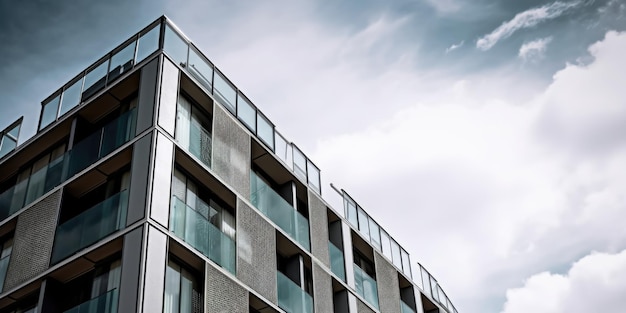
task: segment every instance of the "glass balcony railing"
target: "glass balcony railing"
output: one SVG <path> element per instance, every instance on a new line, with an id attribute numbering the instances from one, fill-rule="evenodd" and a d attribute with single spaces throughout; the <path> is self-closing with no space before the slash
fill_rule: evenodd
<path id="1" fill-rule="evenodd" d="M 176 197 L 172 197 L 171 213 L 170 218 L 170 230 L 177 236 L 230 272 L 234 274 L 236 269 L 236 246 L 234 240 L 224 233 L 210 222 L 207 217 L 184 203 L 184 202 Z"/>
<path id="2" fill-rule="evenodd" d="M 284 310 L 289 313 L 313 313 L 313 298 L 289 278 L 280 272 L 277 272 L 278 294 L 278 305 Z"/>
<path id="3" fill-rule="evenodd" d="M 6 277 L 6 273 L 7 271 L 10 258 L 10 255 L 0 259 L 0 293 L 2 292 L 5 278 Z"/>
<path id="4" fill-rule="evenodd" d="M 401 313 L 415 313 L 415 312 L 412 308 L 402 301 L 400 301 L 401 307 Z"/>
<path id="5" fill-rule="evenodd" d="M 124 227 L 126 219 L 126 214 L 128 203 L 128 191 L 126 190 L 111 197 L 83 212 L 58 226 L 56 231 L 51 261 L 54 264 L 76 252 L 91 245 L 112 233 Z"/>
<path id="6" fill-rule="evenodd" d="M 331 271 L 339 278 L 345 282 L 345 264 L 343 252 L 331 242 L 329 240 L 329 249 L 331 265 Z"/>
<path id="7" fill-rule="evenodd" d="M 378 309 L 379 307 L 377 288 L 377 282 L 371 277 L 365 273 L 362 269 L 355 265 L 354 267 L 354 271 L 356 290 L 359 295 L 364 298 L 367 302 L 373 306 Z"/>
<path id="8" fill-rule="evenodd" d="M 106 293 L 87 301 L 64 312 L 65 313 L 116 313 L 118 310 L 118 289 L 112 289 Z"/>
<path id="9" fill-rule="evenodd" d="M 284 199 L 277 193 L 259 177 L 253 171 L 251 174 L 251 202 L 266 216 L 275 223 L 293 239 L 310 252 L 309 227 L 309 223 L 307 219 L 296 210 Z"/>
<path id="10" fill-rule="evenodd" d="M 134 108 L 112 121 L 96 132 L 74 145 L 73 149 L 49 162 L 46 166 L 34 172 L 27 179 L 23 180 L 0 194 L 0 221 L 26 206 L 74 175 L 110 153 L 131 139 L 134 134 L 136 117 Z"/>
<path id="11" fill-rule="evenodd" d="M 189 136 L 189 152 L 198 158 L 201 162 L 210 167 L 211 165 L 211 161 L 212 141 L 210 132 L 203 127 L 199 124 L 195 123 L 191 123 L 190 131 Z"/>

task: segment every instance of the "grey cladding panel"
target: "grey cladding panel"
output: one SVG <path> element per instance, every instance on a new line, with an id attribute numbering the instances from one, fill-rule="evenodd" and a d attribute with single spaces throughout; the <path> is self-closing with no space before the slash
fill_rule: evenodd
<path id="1" fill-rule="evenodd" d="M 156 90 L 159 59 L 158 57 L 141 69 L 140 83 L 138 101 L 138 110 L 136 134 L 139 134 L 153 125 Z"/>
<path id="2" fill-rule="evenodd" d="M 120 285 L 119 302 L 119 306 L 118 313 L 132 313 L 137 312 L 139 283 L 139 280 L 141 268 L 141 258 L 143 235 L 143 227 L 139 227 L 124 236 L 124 240 L 122 258 L 122 273 Z"/>
<path id="3" fill-rule="evenodd" d="M 330 268 L 328 245 L 329 238 L 328 233 L 328 227 L 327 210 L 325 204 L 313 192 L 309 191 L 309 219 L 311 231 L 311 250 L 314 256 L 318 258 L 325 265 Z"/>
<path id="4" fill-rule="evenodd" d="M 237 206 L 237 277 L 244 283 L 272 302 L 277 303 L 277 280 L 276 248 L 275 229 L 256 212 L 242 201 L 238 198 Z"/>
<path id="5" fill-rule="evenodd" d="M 359 300 L 357 300 L 357 312 L 360 313 L 374 313 L 374 311 L 369 308 L 366 304 Z M 388 313 L 386 312 L 381 310 L 381 312 L 383 312 Z"/>
<path id="6" fill-rule="evenodd" d="M 230 113 L 226 112 L 220 105 L 214 105 L 213 128 L 213 147 L 212 166 L 213 170 L 246 199 L 249 199 L 250 193 L 250 158 L 251 156 L 250 137 L 242 127 L 232 118 Z"/>
<path id="7" fill-rule="evenodd" d="M 151 202 L 150 217 L 165 227 L 168 228 L 171 182 L 172 176 L 174 145 L 167 137 L 158 132 L 157 145 L 155 155 L 152 192 L 151 196 L 152 198 Z"/>
<path id="8" fill-rule="evenodd" d="M 127 226 L 132 224 L 141 219 L 144 218 L 146 209 L 146 201 L 148 192 L 151 148 L 152 142 L 152 133 L 149 133 L 133 144 L 133 156 L 131 168 L 131 177 L 129 201 L 127 216 Z"/>
<path id="9" fill-rule="evenodd" d="M 332 283 L 331 276 L 326 272 L 322 268 L 314 263 L 313 268 L 314 306 L 316 313 L 320 313 L 333 312 L 333 302 Z"/>
<path id="10" fill-rule="evenodd" d="M 206 293 L 205 297 L 207 313 L 248 313 L 249 302 L 248 299 L 248 291 L 214 267 L 210 265 L 206 265 Z"/>
<path id="11" fill-rule="evenodd" d="M 174 136 L 177 103 L 179 84 L 179 71 L 176 66 L 165 58 L 163 58 L 163 65 L 161 81 L 161 88 L 160 93 L 158 123 L 160 126 L 172 136 Z"/>
<path id="12" fill-rule="evenodd" d="M 377 282 L 379 298 L 379 303 L 381 312 L 400 313 L 400 294 L 398 278 L 398 274 L 396 270 L 392 265 L 376 252 L 374 252 Z"/>
<path id="13" fill-rule="evenodd" d="M 19 215 L 15 231 L 13 248 L 5 281 L 4 290 L 8 290 L 36 276 L 45 271 L 48 267 L 53 244 L 62 192 L 58 190 L 40 201 Z"/>

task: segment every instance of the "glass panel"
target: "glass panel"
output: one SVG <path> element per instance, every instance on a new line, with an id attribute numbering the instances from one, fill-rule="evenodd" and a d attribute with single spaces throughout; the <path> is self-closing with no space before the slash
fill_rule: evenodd
<path id="1" fill-rule="evenodd" d="M 382 253 L 390 260 L 392 260 L 392 256 L 390 238 L 388 234 L 382 228 L 380 231 L 381 235 Z"/>
<path id="2" fill-rule="evenodd" d="M 329 240 L 329 248 L 331 265 L 331 269 L 333 273 L 343 281 L 345 282 L 345 264 L 343 252 L 331 242 Z"/>
<path id="3" fill-rule="evenodd" d="M 285 138 L 281 136 L 278 132 L 275 132 L 275 154 L 282 160 L 283 160 L 289 169 L 293 169 L 293 160 L 292 162 L 293 153 L 291 144 L 289 144 Z"/>
<path id="4" fill-rule="evenodd" d="M 251 203 L 256 206 L 258 210 L 275 223 L 292 238 L 308 251 L 310 251 L 309 230 L 309 223 L 307 219 L 296 210 L 284 199 L 277 193 L 259 177 L 253 171 L 251 174 Z"/>
<path id="5" fill-rule="evenodd" d="M 294 172 L 296 175 L 298 177 L 305 181 L 306 181 L 307 177 L 306 172 L 306 158 L 304 155 L 298 148 L 294 147 L 293 150 Z"/>
<path id="6" fill-rule="evenodd" d="M 121 115 L 115 120 L 104 126 L 103 129 L 102 142 L 99 157 L 102 158 L 131 139 L 135 129 L 134 125 L 135 109 L 131 109 L 131 110 Z"/>
<path id="7" fill-rule="evenodd" d="M 110 234 L 124 227 L 128 202 L 128 192 L 125 190 L 84 211 L 78 215 L 70 219 L 57 227 L 51 261 L 53 264 L 90 245 L 96 242 Z"/>
<path id="8" fill-rule="evenodd" d="M 204 58 L 197 53 L 194 49 L 190 48 L 189 53 L 189 60 L 188 69 L 193 76 L 204 86 L 210 91 L 212 90 L 212 86 L 213 68 Z"/>
<path id="9" fill-rule="evenodd" d="M 99 156 L 99 151 L 100 143 L 102 135 L 102 130 L 100 130 L 83 139 L 70 150 L 71 156 L 69 166 L 69 170 L 68 177 L 70 177 L 84 169 L 98 160 Z"/>
<path id="10" fill-rule="evenodd" d="M 358 222 L 357 211 L 355 203 L 350 199 L 348 198 L 344 198 L 344 205 L 346 208 L 346 212 L 347 218 L 351 225 L 358 229 Z"/>
<path id="11" fill-rule="evenodd" d="M 179 237 L 206 256 L 230 272 L 234 274 L 236 267 L 236 242 L 209 221 L 206 214 L 202 214 L 185 203 L 176 197 L 172 197 L 172 210 L 170 220 L 170 230 Z M 207 206 L 205 202 L 197 206 L 203 207 Z"/>
<path id="12" fill-rule="evenodd" d="M 11 138 L 17 141 L 18 139 L 19 131 L 21 126 L 21 122 L 15 126 L 10 130 L 6 132 Z"/>
<path id="13" fill-rule="evenodd" d="M 136 65 L 142 61 L 147 57 L 157 50 L 159 45 L 159 41 L 160 25 L 156 25 L 156 26 L 143 35 L 141 35 L 138 41 L 136 60 Z"/>
<path id="14" fill-rule="evenodd" d="M 60 95 L 58 95 L 58 96 L 48 102 L 48 103 L 44 104 L 43 110 L 40 122 L 39 129 L 40 130 L 56 120 L 57 115 L 58 111 L 58 107 L 60 103 Z M 2 155 L 0 152 L 0 156 Z"/>
<path id="15" fill-rule="evenodd" d="M 319 169 L 313 165 L 313 163 L 308 160 L 307 161 L 308 183 L 312 188 L 318 192 L 318 194 L 321 194 L 320 173 Z"/>
<path id="16" fill-rule="evenodd" d="M 223 105 L 232 113 L 236 113 L 236 101 L 237 93 L 234 87 L 228 82 L 226 80 L 221 73 L 217 72 L 215 74 L 214 89 L 214 93 Z"/>
<path id="17" fill-rule="evenodd" d="M 402 267 L 404 274 L 405 274 L 409 277 L 412 278 L 411 268 L 410 259 L 408 254 L 403 248 L 401 251 L 402 262 L 403 268 Z"/>
<path id="18" fill-rule="evenodd" d="M 400 301 L 401 305 L 401 313 L 415 313 L 412 308 L 402 301 Z"/>
<path id="19" fill-rule="evenodd" d="M 44 194 L 44 191 L 46 176 L 48 169 L 47 164 L 42 168 L 33 168 L 33 170 L 37 170 L 30 176 L 26 197 L 25 204 L 31 203 L 38 198 Z M 47 162 L 47 159 L 44 161 Z"/>
<path id="20" fill-rule="evenodd" d="M 439 296 L 437 288 L 437 283 L 431 275 L 430 277 L 430 284 L 432 295 L 432 296 L 435 300 L 439 301 Z"/>
<path id="21" fill-rule="evenodd" d="M 381 246 L 380 229 L 378 225 L 373 219 L 369 218 L 369 226 L 371 241 L 374 246 L 380 251 L 381 250 Z"/>
<path id="22" fill-rule="evenodd" d="M 165 29 L 164 50 L 173 61 L 180 66 L 185 67 L 187 63 L 188 45 L 168 24 Z"/>
<path id="23" fill-rule="evenodd" d="M 116 313 L 118 305 L 118 289 L 113 289 L 104 294 L 83 303 L 75 307 L 65 311 L 64 313 Z"/>
<path id="24" fill-rule="evenodd" d="M 0 158 L 6 155 L 12 151 L 13 151 L 16 146 L 17 146 L 17 142 L 7 136 L 3 136 L 0 140 L 1 140 L 0 145 L 1 143 L 0 150 Z"/>
<path id="25" fill-rule="evenodd" d="M 365 237 L 367 241 L 370 241 L 369 229 L 368 218 L 367 214 L 361 209 L 363 208 L 358 207 L 358 218 L 359 230 L 364 237 Z"/>
<path id="26" fill-rule="evenodd" d="M 270 149 L 270 150 L 274 151 L 274 126 L 263 116 L 257 112 L 257 137 L 267 145 Z"/>
<path id="27" fill-rule="evenodd" d="M 10 255 L 8 255 L 1 259 L 0 260 L 0 292 L 2 291 L 6 274 L 10 258 Z"/>
<path id="28" fill-rule="evenodd" d="M 203 116 L 200 116 L 196 114 L 193 114 L 190 126 L 189 137 L 189 151 L 201 161 L 201 162 L 210 167 L 211 165 L 211 159 L 212 141 L 210 132 L 203 126 L 209 123 L 204 120 Z"/>
<path id="29" fill-rule="evenodd" d="M 179 304 L 180 294 L 180 272 L 181 268 L 176 264 L 170 261 L 169 261 L 166 270 L 165 286 L 164 313 L 172 313 L 179 312 L 180 302 Z"/>
<path id="30" fill-rule="evenodd" d="M 278 292 L 278 305 L 287 312 L 309 313 L 313 313 L 313 302 L 312 297 L 286 276 L 280 272 L 277 272 Z"/>
<path id="31" fill-rule="evenodd" d="M 397 268 L 402 269 L 402 263 L 401 259 L 400 248 L 396 241 L 395 240 L 391 240 L 391 250 L 393 258 L 392 259 L 393 263 Z"/>
<path id="32" fill-rule="evenodd" d="M 238 96 L 237 107 L 237 117 L 254 133 L 256 133 L 256 111 L 254 107 L 250 104 L 248 100 L 243 97 Z"/>
<path id="33" fill-rule="evenodd" d="M 58 116 L 60 117 L 78 105 L 81 101 L 81 93 L 83 78 L 81 78 L 65 89 L 62 96 L 61 104 L 61 108 Z"/>
<path id="34" fill-rule="evenodd" d="M 362 269 L 355 265 L 354 268 L 355 283 L 356 289 L 357 294 L 364 298 L 367 302 L 373 306 L 378 309 L 379 308 L 378 299 L 377 288 L 377 284 L 375 280 L 365 273 Z"/>
<path id="35" fill-rule="evenodd" d="M 111 63 L 108 76 L 108 81 L 111 82 L 112 81 L 124 73 L 125 73 L 132 69 L 133 65 L 136 42 L 132 40 L 132 42 L 114 54 L 111 58 Z"/>
<path id="36" fill-rule="evenodd" d="M 430 282 L 430 276 L 427 271 L 423 268 L 420 267 L 421 274 L 422 278 L 423 290 L 428 296 L 432 296 Z"/>
<path id="37" fill-rule="evenodd" d="M 83 100 L 91 96 L 104 87 L 106 83 L 106 77 L 108 69 L 108 65 L 109 61 L 107 60 L 102 63 L 88 72 L 85 76 L 82 98 Z"/>

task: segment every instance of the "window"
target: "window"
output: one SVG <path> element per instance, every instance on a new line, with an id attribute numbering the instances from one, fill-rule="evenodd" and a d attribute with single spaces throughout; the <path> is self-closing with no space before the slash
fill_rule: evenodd
<path id="1" fill-rule="evenodd" d="M 210 167 L 211 163 L 212 140 L 210 131 L 211 127 L 211 118 L 190 101 L 187 97 L 180 95 L 178 100 L 176 130 L 176 139 L 182 146 L 185 149 L 198 158 L 201 162 Z"/>
<path id="2" fill-rule="evenodd" d="M 202 289 L 198 280 L 196 280 L 197 275 L 192 274 L 191 272 L 173 260 L 169 260 L 166 270 L 165 285 L 164 313 L 186 313 L 191 312 L 196 313 L 203 312 Z"/>
<path id="3" fill-rule="evenodd" d="M 95 269 L 85 274 L 73 279 L 62 287 L 63 292 L 59 293 L 59 297 L 56 302 L 59 304 L 59 312 L 117 312 L 120 282 L 121 268 L 121 262 L 119 258 L 96 266 Z"/>
<path id="4" fill-rule="evenodd" d="M 12 251 L 13 237 L 10 238 L 0 239 L 0 293 L 3 289 L 4 283 L 11 253 Z"/>

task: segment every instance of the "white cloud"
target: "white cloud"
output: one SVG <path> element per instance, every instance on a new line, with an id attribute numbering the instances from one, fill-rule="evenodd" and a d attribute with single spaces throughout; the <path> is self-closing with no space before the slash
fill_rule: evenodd
<path id="1" fill-rule="evenodd" d="M 537 60 L 543 58 L 547 49 L 548 44 L 552 41 L 553 37 L 548 37 L 544 38 L 537 39 L 529 42 L 526 42 L 520 47 L 518 55 L 522 60 L 527 61 Z"/>
<path id="2" fill-rule="evenodd" d="M 464 45 L 464 40 L 459 43 L 455 44 L 452 44 L 450 47 L 446 48 L 445 52 L 446 54 L 451 52 L 460 48 Z"/>
<path id="3" fill-rule="evenodd" d="M 521 313 L 525 312 L 546 313 L 562 312 L 575 313 L 601 312 L 606 313 L 622 313 L 626 304 L 626 256 L 626 249 L 618 254 L 592 253 L 573 264 L 567 273 L 563 275 L 544 272 L 534 275 L 526 280 L 523 287 L 507 290 L 507 300 L 502 313 Z"/>
<path id="4" fill-rule="evenodd" d="M 582 0 L 570 2 L 562 2 L 558 1 L 550 4 L 548 4 L 519 13 L 512 19 L 504 23 L 490 33 L 477 40 L 476 45 L 477 48 L 484 51 L 491 49 L 499 41 L 507 38 L 517 31 L 521 29 L 533 27 L 544 21 L 556 18 L 560 16 L 566 12 L 583 4 Z"/>

